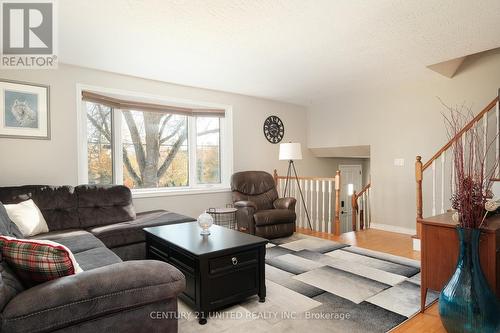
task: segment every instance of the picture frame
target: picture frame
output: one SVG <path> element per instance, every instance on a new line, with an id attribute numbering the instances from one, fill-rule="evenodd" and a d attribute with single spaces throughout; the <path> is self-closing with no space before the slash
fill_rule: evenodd
<path id="1" fill-rule="evenodd" d="M 50 140 L 51 136 L 50 119 L 50 87 L 46 85 L 0 79 L 0 138 L 23 139 L 27 139 Z"/>

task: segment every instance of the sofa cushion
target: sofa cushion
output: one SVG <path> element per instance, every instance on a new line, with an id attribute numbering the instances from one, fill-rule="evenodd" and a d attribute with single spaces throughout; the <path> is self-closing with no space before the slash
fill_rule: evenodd
<path id="1" fill-rule="evenodd" d="M 4 310 L 3 309 L 10 300 L 25 289 L 19 279 L 8 265 L 6 262 L 0 262 L 0 311 Z"/>
<path id="2" fill-rule="evenodd" d="M 162 210 L 161 210 L 142 213 L 138 213 L 135 220 L 102 226 L 93 227 L 88 230 L 102 241 L 109 248 L 119 247 L 125 245 L 137 243 L 145 241 L 145 234 L 142 228 L 155 226 L 195 221 L 195 219 L 182 215 Z"/>
<path id="3" fill-rule="evenodd" d="M 95 248 L 84 251 L 74 254 L 76 260 L 82 269 L 82 270 L 86 271 L 105 266 L 113 264 L 122 262 L 122 260 L 113 252 L 109 249 L 105 247 L 98 247 L 100 248 Z"/>
<path id="4" fill-rule="evenodd" d="M 0 201 L 0 235 L 11 236 L 11 237 L 22 238 L 23 236 L 16 224 L 13 223 L 9 217 L 5 208 L 3 204 Z"/>
<path id="5" fill-rule="evenodd" d="M 80 222 L 80 227 L 85 228 L 122 222 L 135 219 L 136 215 L 132 201 L 132 195 L 130 189 L 124 186 L 116 186 L 112 185 L 108 186 L 98 185 L 82 185 L 75 188 L 78 200 L 78 214 Z"/>
<path id="6" fill-rule="evenodd" d="M 122 246 L 110 248 L 114 253 L 119 256 L 121 260 L 125 261 L 136 260 L 143 260 L 147 258 L 146 242 L 142 242 L 138 243 L 130 244 Z"/>
<path id="7" fill-rule="evenodd" d="M 6 204 L 14 204 L 32 199 L 41 211 L 46 221 L 50 231 L 73 228 L 79 228 L 80 224 L 77 212 L 77 199 L 74 193 L 74 188 L 70 186 L 26 185 L 28 186 L 4 187 L 0 187 L 0 201 Z"/>
<path id="8" fill-rule="evenodd" d="M 104 247 L 106 246 L 103 243 L 93 235 L 87 231 L 75 229 L 68 229 L 70 230 L 57 231 L 40 234 L 30 238 L 33 239 L 37 239 L 50 240 L 61 244 L 69 248 L 74 254 L 95 248 Z"/>
<path id="9" fill-rule="evenodd" d="M 254 214 L 255 225 L 260 226 L 277 224 L 290 223 L 294 223 L 295 221 L 296 215 L 294 211 L 286 209 L 271 209 L 269 210 L 263 210 L 259 211 Z"/>
<path id="10" fill-rule="evenodd" d="M 120 258 L 103 244 L 104 243 L 87 231 L 81 230 L 65 230 L 41 234 L 31 238 L 34 239 L 45 239 L 55 241 L 68 247 L 72 251 L 77 262 L 84 271 L 104 266 L 115 263 L 121 262 Z"/>

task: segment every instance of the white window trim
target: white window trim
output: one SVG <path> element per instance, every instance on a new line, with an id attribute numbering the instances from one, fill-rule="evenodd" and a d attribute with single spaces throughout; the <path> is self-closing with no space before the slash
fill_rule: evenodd
<path id="1" fill-rule="evenodd" d="M 192 186 L 169 188 L 132 189 L 133 198 L 145 198 L 150 197 L 216 193 L 226 192 L 230 191 L 230 178 L 233 172 L 233 129 L 232 106 L 228 105 L 175 98 L 171 97 L 154 95 L 133 91 L 129 91 L 82 84 L 76 84 L 76 105 L 77 117 L 78 183 L 83 184 L 88 183 L 88 171 L 86 127 L 87 121 L 86 116 L 85 102 L 81 99 L 82 91 L 91 91 L 104 94 L 115 94 L 140 98 L 146 98 L 151 100 L 174 105 L 188 105 L 200 107 L 215 108 L 220 108 L 225 110 L 225 114 L 224 121 L 220 121 L 220 137 L 224 138 L 220 147 L 221 173 L 221 184 L 203 184 Z M 113 172 L 116 184 L 122 183 L 123 171 L 114 161 L 122 159 L 122 153 L 120 149 L 113 149 L 114 153 L 113 165 Z M 195 128 L 192 120 L 188 131 L 190 138 L 189 142 L 190 148 L 190 161 L 193 160 L 191 154 L 196 154 L 196 149 L 191 149 L 191 145 L 196 144 L 191 136 L 195 134 L 191 127 Z M 190 163 L 189 178 L 189 183 L 194 185 L 194 180 L 196 169 L 195 163 Z M 114 147 L 118 147 L 121 143 L 120 131 L 115 131 L 113 138 L 113 143 Z M 116 117 L 114 110 L 112 120 L 115 128 L 121 128 L 121 117 Z"/>

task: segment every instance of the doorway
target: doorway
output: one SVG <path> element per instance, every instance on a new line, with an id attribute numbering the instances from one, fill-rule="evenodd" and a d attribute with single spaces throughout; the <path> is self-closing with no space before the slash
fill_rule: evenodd
<path id="1" fill-rule="evenodd" d="M 352 231 L 352 206 L 351 201 L 352 195 L 354 191 L 359 192 L 362 188 L 362 165 L 339 165 L 339 169 L 341 173 L 341 189 L 340 198 L 341 202 L 340 207 L 340 215 L 341 233 Z"/>

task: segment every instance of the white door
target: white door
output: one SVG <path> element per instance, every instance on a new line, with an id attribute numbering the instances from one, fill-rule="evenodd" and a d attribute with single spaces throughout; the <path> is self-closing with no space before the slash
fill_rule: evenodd
<path id="1" fill-rule="evenodd" d="M 352 206 L 351 202 L 353 191 L 359 192 L 362 188 L 362 165 L 340 165 L 339 169 L 341 173 L 341 189 L 340 198 L 341 202 L 340 213 L 341 231 L 342 233 L 352 231 Z"/>

